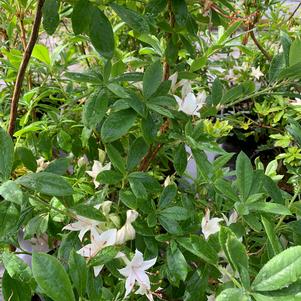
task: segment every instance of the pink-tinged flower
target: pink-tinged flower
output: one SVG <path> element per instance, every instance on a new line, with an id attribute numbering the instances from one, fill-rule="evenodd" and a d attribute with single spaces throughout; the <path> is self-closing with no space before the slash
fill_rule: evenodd
<path id="1" fill-rule="evenodd" d="M 206 240 L 208 239 L 210 235 L 217 233 L 220 229 L 220 227 L 219 223 L 224 220 L 220 218 L 211 218 L 210 220 L 210 210 L 208 209 L 206 209 L 206 211 L 205 215 L 202 220 L 201 227 L 202 225 L 202 231 L 204 236 Z"/>
<path id="2" fill-rule="evenodd" d="M 146 271 L 156 263 L 157 258 L 152 259 L 144 261 L 143 255 L 140 251 L 136 250 L 133 259 L 130 261 L 126 260 L 126 267 L 118 270 L 120 274 L 126 277 L 125 288 L 126 290 L 125 297 L 132 291 L 136 281 L 140 288 L 135 293 L 145 295 L 149 300 L 154 301 L 151 292 L 151 287 L 149 278 Z"/>
<path id="3" fill-rule="evenodd" d="M 104 166 L 100 161 L 94 160 L 94 165 L 93 163 L 92 170 L 90 171 L 86 171 L 87 174 L 93 178 L 93 182 L 95 186 L 95 188 L 97 188 L 101 185 L 100 184 L 96 179 L 99 173 L 103 171 L 110 170 L 111 168 L 111 164 L 110 162 Z"/>

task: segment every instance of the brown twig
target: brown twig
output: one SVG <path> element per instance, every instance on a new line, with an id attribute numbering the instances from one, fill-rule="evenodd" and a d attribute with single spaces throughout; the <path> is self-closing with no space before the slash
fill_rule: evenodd
<path id="1" fill-rule="evenodd" d="M 258 41 L 255 35 L 253 30 L 251 30 L 250 33 L 250 35 L 253 41 L 257 47 L 262 53 L 266 58 L 267 60 L 271 60 L 272 58 L 270 54 L 266 51 Z"/>
<path id="2" fill-rule="evenodd" d="M 288 23 L 294 16 L 301 6 L 301 0 L 300 2 L 290 16 L 287 20 L 286 23 Z"/>
<path id="3" fill-rule="evenodd" d="M 37 40 L 42 16 L 42 8 L 45 0 L 38 0 L 33 27 L 29 40 L 24 53 L 22 61 L 19 68 L 15 84 L 12 98 L 11 102 L 10 117 L 9 123 L 8 132 L 13 137 L 17 115 L 17 110 L 23 82 L 28 64 L 35 44 Z"/>

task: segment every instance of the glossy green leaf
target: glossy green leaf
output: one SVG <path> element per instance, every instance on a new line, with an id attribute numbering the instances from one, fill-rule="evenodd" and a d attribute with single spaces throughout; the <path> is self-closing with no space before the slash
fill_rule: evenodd
<path id="1" fill-rule="evenodd" d="M 292 66 L 295 64 L 300 63 L 301 63 L 301 59 L 300 55 L 301 51 L 301 40 L 299 39 L 297 39 L 293 41 L 290 47 L 289 58 L 289 65 Z"/>
<path id="2" fill-rule="evenodd" d="M 105 121 L 102 126 L 101 131 L 101 137 L 104 143 L 108 143 L 116 140 L 126 134 L 133 125 L 136 119 L 136 114 L 133 110 L 129 109 L 125 110 L 123 110 L 115 112 L 109 115 L 109 116 Z"/>
<path id="3" fill-rule="evenodd" d="M 14 146 L 12 140 L 8 134 L 0 127 L 0 181 L 4 181 L 8 179 L 10 176 L 12 170 L 14 155 Z"/>
<path id="4" fill-rule="evenodd" d="M 244 201 L 248 198 L 251 188 L 253 179 L 253 168 L 250 160 L 245 153 L 241 152 L 240 152 L 237 158 L 236 162 L 236 166 L 237 186 Z"/>
<path id="5" fill-rule="evenodd" d="M 186 278 L 188 273 L 188 265 L 184 256 L 180 250 L 177 246 L 172 244 L 167 250 L 167 264 L 168 268 L 172 274 L 173 274 L 177 281 L 181 281 L 179 280 L 185 281 Z"/>
<path id="6" fill-rule="evenodd" d="M 146 99 L 147 98 L 148 98 L 154 94 L 159 87 L 161 83 L 163 75 L 163 70 L 160 61 L 155 61 L 157 62 L 152 63 L 146 70 L 144 74 L 143 81 L 143 93 Z"/>
<path id="7" fill-rule="evenodd" d="M 187 165 L 187 154 L 185 149 L 185 145 L 181 143 L 181 144 L 178 145 L 175 151 L 174 159 L 173 163 L 176 170 L 179 175 L 183 175 L 184 171 L 185 172 Z"/>
<path id="8" fill-rule="evenodd" d="M 59 1 L 57 0 L 45 0 L 42 10 L 43 14 L 43 26 L 46 31 L 49 35 L 52 35 L 55 31 L 58 25 L 59 25 L 60 19 L 58 9 L 59 11 Z"/>
<path id="9" fill-rule="evenodd" d="M 282 247 L 280 242 L 275 232 L 275 227 L 269 220 L 262 216 L 261 219 L 263 225 L 269 241 L 272 247 L 274 254 L 275 255 L 279 254 L 282 250 Z"/>
<path id="10" fill-rule="evenodd" d="M 249 300 L 248 296 L 244 295 L 244 294 L 243 290 L 236 288 L 229 288 L 224 290 L 217 296 L 216 301 L 232 301 L 236 300 L 243 301 L 249 301 Z"/>
<path id="11" fill-rule="evenodd" d="M 23 195 L 22 191 L 18 185 L 13 181 L 9 181 L 11 180 L 4 182 L 0 187 L 0 195 L 6 200 L 10 202 L 17 203 L 15 204 L 21 205 L 22 203 Z"/>
<path id="12" fill-rule="evenodd" d="M 177 187 L 175 184 L 171 184 L 167 186 L 166 186 L 163 191 L 161 195 L 160 196 L 158 206 L 161 209 L 165 208 L 170 205 L 170 204 L 175 198 L 177 194 Z"/>
<path id="13" fill-rule="evenodd" d="M 72 22 L 72 26 L 73 30 L 76 35 L 88 32 L 90 21 L 91 23 L 91 11 L 93 8 L 89 0 L 78 0 L 74 5 L 72 14 L 71 18 Z"/>
<path id="14" fill-rule="evenodd" d="M 73 194 L 73 190 L 70 184 L 63 178 L 55 174 L 47 172 L 41 172 L 39 173 L 34 173 L 28 174 L 17 179 L 17 183 L 33 191 L 48 195 L 55 196 L 69 196 Z"/>
<path id="15" fill-rule="evenodd" d="M 105 91 L 99 91 L 99 92 L 95 94 L 90 98 L 88 100 L 85 104 L 83 111 L 83 122 L 86 127 L 91 128 L 95 128 L 97 124 L 101 122 L 105 115 L 107 111 L 108 107 L 108 98 L 104 92 Z"/>
<path id="16" fill-rule="evenodd" d="M 285 287 L 298 280 L 301 276 L 301 271 L 300 267 L 301 261 L 301 246 L 294 246 L 296 247 L 291 247 L 283 251 L 279 254 L 274 257 L 265 264 L 259 272 L 255 278 L 252 285 L 253 289 L 257 291 L 274 291 Z"/>
<path id="17" fill-rule="evenodd" d="M 115 3 L 111 3 L 110 5 L 113 9 L 124 22 L 130 27 L 139 33 L 146 33 L 150 31 L 149 26 L 147 20 L 141 15 L 137 12 Z"/>
<path id="18" fill-rule="evenodd" d="M 109 59 L 113 57 L 114 53 L 115 45 L 113 30 L 110 22 L 107 18 L 102 11 L 95 7 L 91 9 L 91 21 L 89 29 L 89 36 L 93 45 L 100 55 L 105 57 Z"/>
<path id="19" fill-rule="evenodd" d="M 148 146 L 143 137 L 139 137 L 135 139 L 131 145 L 128 153 L 127 164 L 127 170 L 131 170 L 135 168 L 143 158 L 146 154 L 148 150 Z"/>
<path id="20" fill-rule="evenodd" d="M 75 301 L 75 299 L 70 280 L 64 268 L 60 262 L 53 256 L 43 253 L 33 253 L 32 260 L 32 269 L 34 277 L 38 284 L 46 295 L 51 298 L 55 301 L 61 301 L 63 295 L 65 301 Z"/>
<path id="21" fill-rule="evenodd" d="M 218 257 L 217 253 L 205 239 L 200 236 L 195 235 L 191 235 L 190 237 L 177 238 L 177 241 L 181 247 L 185 248 L 185 249 L 203 260 L 208 263 L 211 264 L 215 265 L 218 261 Z"/>
<path id="22" fill-rule="evenodd" d="M 82 296 L 85 294 L 87 284 L 88 270 L 87 268 L 85 259 L 80 255 L 73 249 L 70 254 L 69 261 L 68 260 L 69 266 L 69 274 L 76 289 L 79 295 Z"/>
<path id="23" fill-rule="evenodd" d="M 118 150 L 111 144 L 107 144 L 106 147 L 106 151 L 108 156 L 114 167 L 120 171 L 123 175 L 125 172 L 125 161 Z"/>

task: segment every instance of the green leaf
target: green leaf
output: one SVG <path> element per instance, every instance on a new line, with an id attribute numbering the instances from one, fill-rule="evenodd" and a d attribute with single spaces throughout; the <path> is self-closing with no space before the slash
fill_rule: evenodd
<path id="1" fill-rule="evenodd" d="M 114 259 L 119 251 L 119 248 L 115 246 L 108 246 L 99 251 L 96 256 L 92 257 L 89 261 L 89 266 L 99 266 L 107 263 Z"/>
<path id="2" fill-rule="evenodd" d="M 280 32 L 281 44 L 283 48 L 283 51 L 285 59 L 285 63 L 287 67 L 289 64 L 289 54 L 292 41 L 291 40 L 287 33 L 283 31 Z"/>
<path id="3" fill-rule="evenodd" d="M 188 16 L 188 12 L 186 2 L 185 0 L 172 0 L 172 9 L 174 13 L 177 26 L 184 27 L 186 24 Z"/>
<path id="4" fill-rule="evenodd" d="M 301 246 L 297 246 L 286 249 L 282 252 L 274 257 L 265 264 L 254 279 L 252 286 L 255 291 L 274 291 L 285 287 L 298 280 L 301 276 L 301 271 L 300 267 L 301 261 Z"/>
<path id="5" fill-rule="evenodd" d="M 185 172 L 187 165 L 187 154 L 185 149 L 185 145 L 182 143 L 177 146 L 174 157 L 174 161 L 173 163 L 176 170 L 179 175 L 183 175 L 184 171 Z"/>
<path id="6" fill-rule="evenodd" d="M 187 220 L 190 216 L 190 214 L 187 209 L 182 207 L 176 206 L 172 207 L 169 207 L 162 210 L 159 213 L 162 218 L 168 218 L 173 220 L 180 221 Z"/>
<path id="7" fill-rule="evenodd" d="M 254 92 L 255 88 L 255 86 L 254 82 L 247 81 L 235 87 L 234 87 L 224 93 L 221 103 L 224 104 L 229 104 L 241 98 Z"/>
<path id="8" fill-rule="evenodd" d="M 31 56 L 35 58 L 49 66 L 51 65 L 51 61 L 48 48 L 44 45 L 40 44 L 36 44 L 33 49 L 32 54 Z"/>
<path id="9" fill-rule="evenodd" d="M 107 144 L 106 147 L 106 151 L 109 158 L 115 168 L 119 170 L 122 174 L 125 174 L 125 161 L 118 150 L 111 144 Z"/>
<path id="10" fill-rule="evenodd" d="M 127 160 L 127 170 L 129 170 L 129 171 L 133 169 L 138 165 L 141 160 L 146 154 L 148 150 L 148 146 L 143 137 L 137 137 L 133 142 L 130 147 Z"/>
<path id="11" fill-rule="evenodd" d="M 46 31 L 49 35 L 52 35 L 55 31 L 58 25 L 59 25 L 60 19 L 58 11 L 59 9 L 59 1 L 57 0 L 45 0 L 42 10 L 43 16 L 43 26 Z"/>
<path id="12" fill-rule="evenodd" d="M 203 300 L 205 296 L 205 292 L 208 284 L 208 273 L 206 267 L 201 273 L 200 269 L 196 270 L 187 282 L 187 284 L 185 288 L 185 292 L 184 294 L 183 301 L 190 301 Z"/>
<path id="13" fill-rule="evenodd" d="M 69 274 L 76 289 L 79 295 L 82 296 L 85 294 L 87 284 L 88 270 L 87 268 L 85 259 L 80 255 L 73 249 L 70 254 L 69 261 L 68 260 L 69 266 Z"/>
<path id="14" fill-rule="evenodd" d="M 143 135 L 144 138 L 147 143 L 150 144 L 153 142 L 157 134 L 157 126 L 151 114 L 149 112 L 147 116 L 147 117 L 142 119 L 141 123 L 141 127 Z"/>
<path id="15" fill-rule="evenodd" d="M 227 29 L 219 39 L 217 42 L 217 44 L 222 45 L 220 44 L 224 44 L 231 35 L 240 27 L 243 22 L 241 21 L 238 21 L 234 22 L 231 26 L 230 25 Z"/>
<path id="16" fill-rule="evenodd" d="M 177 282 L 182 281 L 180 280 L 185 281 L 186 278 L 188 273 L 188 265 L 183 254 L 182 253 L 175 243 L 171 243 L 171 244 L 167 250 L 167 265 L 169 270 L 173 275 L 176 278 Z"/>
<path id="17" fill-rule="evenodd" d="M 248 198 L 252 185 L 253 177 L 253 170 L 251 162 L 247 155 L 243 152 L 240 152 L 237 158 L 236 162 L 236 166 L 237 186 L 244 201 Z"/>
<path id="18" fill-rule="evenodd" d="M 70 158 L 60 158 L 53 161 L 45 168 L 44 172 L 57 174 L 58 175 L 64 175 L 66 172 L 70 164 Z"/>
<path id="19" fill-rule="evenodd" d="M 248 301 L 249 299 L 249 297 L 243 294 L 245 293 L 240 289 L 236 288 L 229 288 L 224 290 L 217 296 L 216 301 L 232 301 L 236 300 L 243 301 Z"/>
<path id="20" fill-rule="evenodd" d="M 101 137 L 104 143 L 106 143 L 114 141 L 126 134 L 133 125 L 135 123 L 136 117 L 136 113 L 131 109 L 125 109 L 127 110 L 123 110 L 115 112 L 109 115 L 109 116 L 105 121 L 102 126 L 101 131 Z"/>
<path id="21" fill-rule="evenodd" d="M 34 277 L 38 284 L 46 295 L 51 298 L 55 301 L 61 301 L 63 296 L 65 301 L 75 301 L 75 299 L 70 281 L 68 275 L 64 269 L 61 263 L 53 256 L 43 253 L 33 253 L 32 260 L 32 269 Z"/>
<path id="22" fill-rule="evenodd" d="M 265 175 L 264 174 L 263 180 L 263 184 L 265 189 L 273 200 L 274 201 L 277 203 L 281 204 L 285 203 L 284 202 L 281 191 L 274 181 L 269 177 Z"/>
<path id="23" fill-rule="evenodd" d="M 161 217 L 160 215 L 158 216 L 159 222 L 166 231 L 172 234 L 178 234 L 178 235 L 183 233 L 182 229 L 178 222 L 172 219 L 165 217 Z"/>
<path id="24" fill-rule="evenodd" d="M 93 7 L 91 15 L 91 21 L 89 31 L 89 36 L 93 45 L 100 55 L 108 59 L 112 58 L 114 54 L 115 45 L 114 36 L 113 30 L 110 22 L 103 12 L 97 8 Z"/>
<path id="25" fill-rule="evenodd" d="M 291 213 L 289 209 L 283 205 L 279 204 L 264 202 L 258 202 L 254 203 L 246 205 L 249 211 L 257 211 L 275 214 L 284 215 L 291 215 Z"/>
<path id="26" fill-rule="evenodd" d="M 283 53 L 281 53 L 275 55 L 271 62 L 268 74 L 269 80 L 271 82 L 275 81 L 278 77 L 281 71 L 281 70 L 285 68 L 285 57 Z"/>
<path id="27" fill-rule="evenodd" d="M 25 175 L 17 179 L 16 182 L 21 185 L 36 192 L 48 195 L 55 196 L 69 196 L 73 194 L 73 190 L 69 183 L 63 178 L 55 174 L 46 172 L 42 172 L 38 173 L 33 173 Z"/>
<path id="28" fill-rule="evenodd" d="M 212 91 L 211 95 L 212 99 L 212 103 L 215 107 L 216 106 L 221 102 L 223 95 L 223 86 L 221 82 L 217 76 L 212 85 Z"/>
<path id="29" fill-rule="evenodd" d="M 177 242 L 184 248 L 188 251 L 210 264 L 214 265 L 216 264 L 218 260 L 218 256 L 216 251 L 211 246 L 203 237 L 195 235 L 191 235 L 190 237 L 177 238 Z"/>
<path id="30" fill-rule="evenodd" d="M 231 200 L 235 202 L 239 201 L 239 197 L 238 196 L 233 189 L 230 182 L 223 179 L 217 179 L 214 184 L 215 187 L 221 194 L 225 196 Z"/>
<path id="31" fill-rule="evenodd" d="M 87 33 L 89 28 L 89 25 L 91 21 L 91 11 L 93 7 L 92 6 L 89 0 L 78 0 L 75 4 L 73 8 L 73 11 L 71 16 L 73 32 L 77 35 L 83 33 Z"/>
<path id="32" fill-rule="evenodd" d="M 26 283 L 33 286 L 34 288 L 35 282 L 32 273 L 31 269 L 30 268 L 23 260 L 13 253 L 7 252 L 3 252 L 2 257 L 2 261 L 5 268 L 10 277 L 24 283 Z"/>
<path id="33" fill-rule="evenodd" d="M 108 107 L 108 98 L 104 92 L 105 91 L 99 91 L 99 92 L 95 94 L 85 103 L 83 111 L 83 121 L 84 125 L 88 128 L 92 128 L 92 129 L 96 127 L 96 125 L 100 123 L 104 117 L 107 111 Z"/>
<path id="34" fill-rule="evenodd" d="M 163 209 L 165 208 L 173 201 L 177 194 L 177 187 L 175 184 L 171 184 L 167 186 L 166 186 L 163 191 L 161 195 L 160 196 L 158 205 L 159 209 Z"/>
<path id="35" fill-rule="evenodd" d="M 48 227 L 49 214 L 40 214 L 40 215 L 34 216 L 28 223 L 25 228 L 25 232 L 24 239 L 28 239 L 32 238 L 35 235 L 39 236 L 47 231 Z"/>
<path id="36" fill-rule="evenodd" d="M 163 74 L 162 66 L 159 60 L 150 65 L 146 70 L 143 77 L 143 93 L 145 97 L 145 98 L 149 98 L 151 96 L 156 92 L 160 85 L 162 80 Z"/>
<path id="37" fill-rule="evenodd" d="M 301 128 L 300 124 L 296 121 L 290 118 L 289 120 L 290 124 L 287 126 L 286 127 L 287 131 L 291 134 L 299 145 L 300 147 L 301 145 Z"/>
<path id="38" fill-rule="evenodd" d="M 145 33 L 149 32 L 150 29 L 147 21 L 145 18 L 135 11 L 119 5 L 115 3 L 111 3 L 110 5 L 120 18 L 130 27 L 139 33 Z"/>
<path id="39" fill-rule="evenodd" d="M 301 301 L 301 296 L 290 295 L 286 296 L 269 296 L 258 294 L 252 294 L 256 301 Z"/>
<path id="40" fill-rule="evenodd" d="M 15 154 L 18 159 L 21 160 L 25 167 L 34 172 L 36 171 L 37 167 L 37 163 L 35 158 L 31 150 L 25 147 L 17 147 L 15 151 Z"/>
<path id="41" fill-rule="evenodd" d="M 4 299 L 4 301 L 31 301 L 31 290 L 29 284 L 17 280 L 10 277 L 7 271 L 5 271 L 3 276 L 2 279 L 2 291 Z"/>
<path id="42" fill-rule="evenodd" d="M 299 39 L 297 39 L 293 41 L 290 47 L 289 58 L 289 64 L 290 66 L 294 65 L 298 63 L 301 63 L 301 55 L 300 57 L 301 49 L 301 40 Z"/>
<path id="43" fill-rule="evenodd" d="M 17 227 L 16 221 L 18 221 L 19 217 L 19 212 L 15 204 L 5 201 L 1 201 L 0 204 L 0 242 L 4 237 L 4 240 L 10 235 L 17 231 Z"/>
<path id="44" fill-rule="evenodd" d="M 14 146 L 11 138 L 0 126 L 0 181 L 4 181 L 8 179 L 10 176 L 12 170 L 14 155 Z"/>
<path id="45" fill-rule="evenodd" d="M 282 247 L 280 242 L 275 232 L 275 228 L 269 220 L 262 216 L 261 219 L 263 225 L 269 241 L 272 247 L 274 254 L 275 255 L 279 254 L 282 250 Z"/>
<path id="46" fill-rule="evenodd" d="M 120 172 L 112 170 L 107 170 L 99 173 L 97 177 L 97 181 L 101 182 L 99 183 L 114 185 L 118 183 L 123 179 L 123 175 Z"/>
<path id="47" fill-rule="evenodd" d="M 147 199 L 148 195 L 147 191 L 143 184 L 139 180 L 135 179 L 129 178 L 129 181 L 131 189 L 133 192 L 136 198 Z"/>
<path id="48" fill-rule="evenodd" d="M 11 180 L 4 182 L 0 187 L 0 195 L 6 200 L 10 202 L 16 203 L 16 204 L 20 205 L 22 204 L 23 196 L 22 190 L 20 188 L 14 181 L 9 181 Z"/>
<path id="49" fill-rule="evenodd" d="M 59 147 L 63 150 L 69 153 L 72 149 L 72 138 L 66 131 L 62 130 L 60 130 L 57 135 L 57 142 Z"/>
<path id="50" fill-rule="evenodd" d="M 297 79 L 301 77 L 301 62 L 299 62 L 284 69 L 279 73 L 278 80 L 282 80 L 286 78 L 291 79 Z"/>
<path id="51" fill-rule="evenodd" d="M 104 221 L 105 219 L 104 215 L 102 214 L 100 210 L 97 209 L 93 206 L 87 204 L 82 203 L 78 204 L 77 204 L 71 208 L 79 215 L 91 219 L 99 221 Z"/>

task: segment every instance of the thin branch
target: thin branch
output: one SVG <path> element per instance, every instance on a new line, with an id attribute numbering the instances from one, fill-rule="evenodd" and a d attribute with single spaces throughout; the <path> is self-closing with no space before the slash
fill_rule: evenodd
<path id="1" fill-rule="evenodd" d="M 26 71 L 33 49 L 38 37 L 39 31 L 42 15 L 42 8 L 45 0 L 38 0 L 36 11 L 32 32 L 28 43 L 25 50 L 22 61 L 19 68 L 15 84 L 12 98 L 11 102 L 10 117 L 9 123 L 8 132 L 12 137 L 14 133 L 15 125 L 17 116 L 17 112 L 18 104 L 21 93 L 22 85 L 25 75 Z"/>
<path id="2" fill-rule="evenodd" d="M 300 2 L 290 16 L 287 20 L 286 23 L 288 23 L 294 16 L 301 6 L 301 0 Z"/>
<path id="3" fill-rule="evenodd" d="M 273 58 L 270 55 L 263 47 L 258 41 L 255 35 L 253 29 L 251 32 L 250 30 L 250 35 L 253 41 L 257 47 L 262 53 L 266 58 L 267 60 L 271 60 Z"/>

